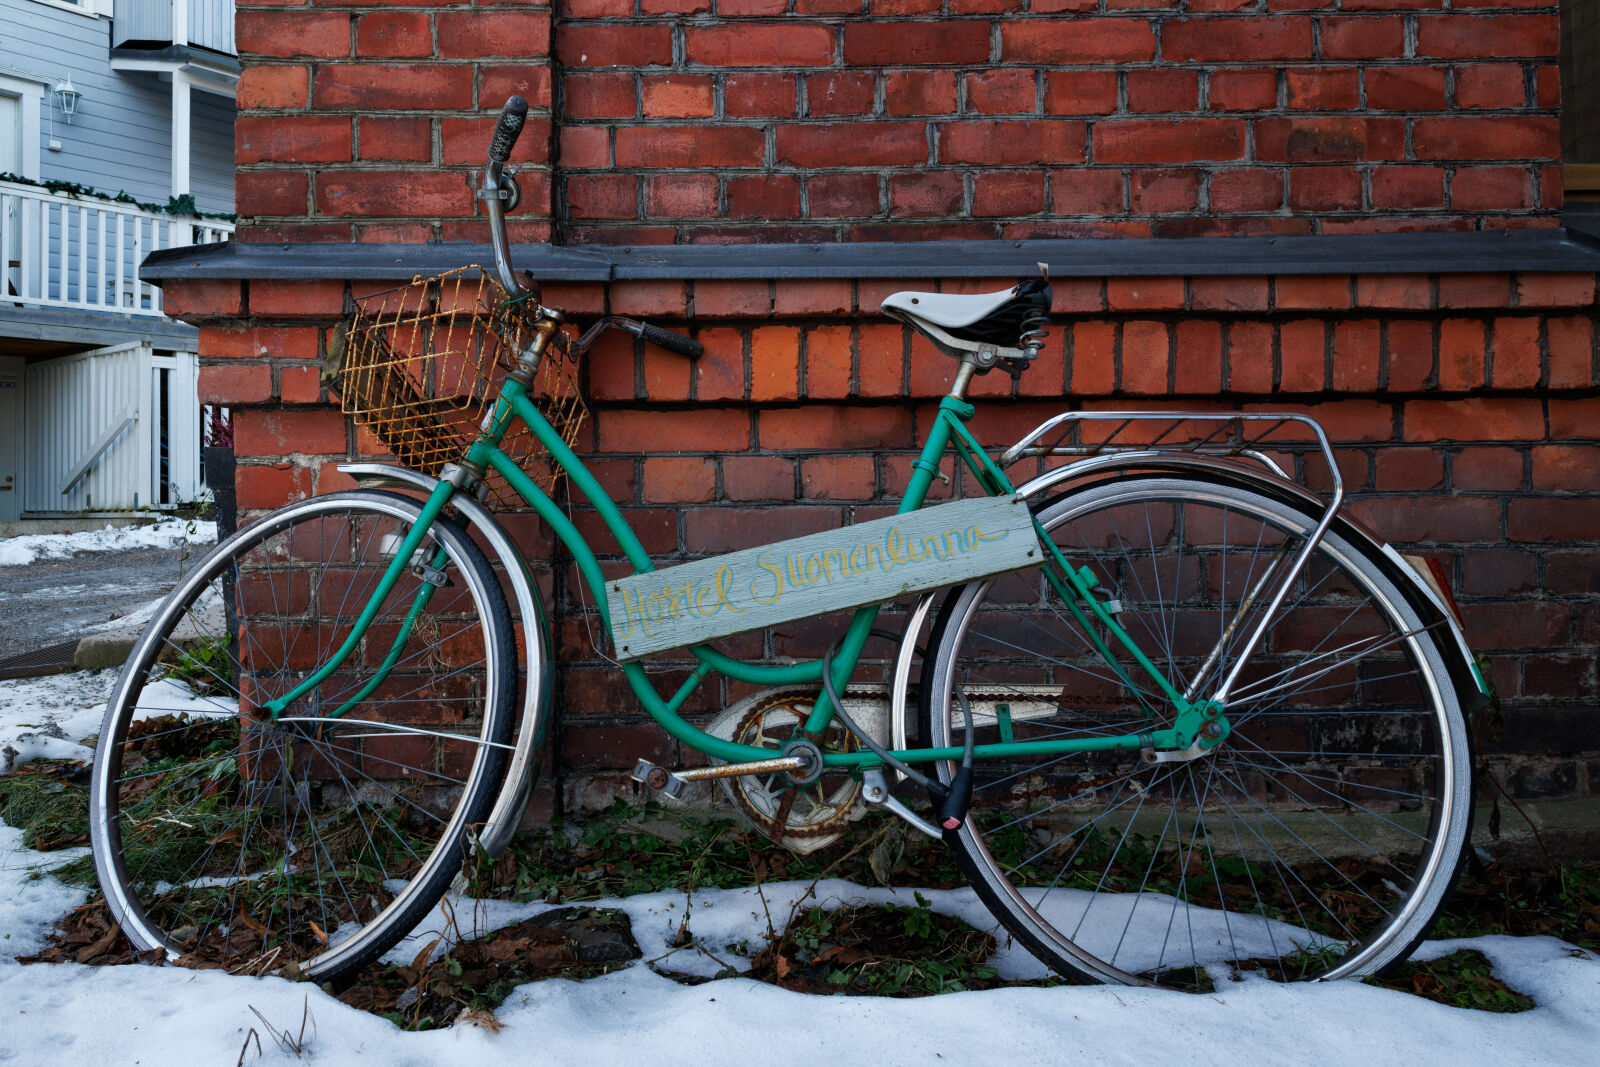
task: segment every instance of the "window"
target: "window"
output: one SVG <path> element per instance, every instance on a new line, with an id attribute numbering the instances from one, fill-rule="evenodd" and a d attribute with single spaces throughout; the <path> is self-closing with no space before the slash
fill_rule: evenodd
<path id="1" fill-rule="evenodd" d="M 73 12 L 91 18 L 112 17 L 114 0 L 31 0 L 36 3 Z"/>
<path id="2" fill-rule="evenodd" d="M 1600 0 L 1561 0 L 1561 69 L 1563 179 L 1568 200 L 1600 200 Z"/>
<path id="3" fill-rule="evenodd" d="M 49 6 L 67 8 L 77 10 L 90 15 L 97 13 L 97 5 L 95 0 L 34 0 Z"/>

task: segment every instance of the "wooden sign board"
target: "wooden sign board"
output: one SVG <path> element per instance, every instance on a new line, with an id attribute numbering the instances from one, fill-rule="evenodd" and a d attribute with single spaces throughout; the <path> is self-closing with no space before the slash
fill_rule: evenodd
<path id="1" fill-rule="evenodd" d="M 908 594 L 994 576 L 1039 564 L 1042 554 L 1029 510 L 1021 498 L 1005 496 L 957 500 L 906 513 L 625 578 L 607 583 L 607 602 L 616 656 L 624 661 L 782 623 L 889 601 Z"/>

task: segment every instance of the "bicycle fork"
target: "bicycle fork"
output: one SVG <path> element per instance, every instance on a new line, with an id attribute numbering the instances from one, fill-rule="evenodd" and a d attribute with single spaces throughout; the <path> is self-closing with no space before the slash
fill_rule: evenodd
<path id="1" fill-rule="evenodd" d="M 416 522 L 394 550 L 394 555 L 360 615 L 342 644 L 318 669 L 288 692 L 263 704 L 270 721 L 276 722 L 287 708 L 313 691 L 336 672 L 356 650 L 402 575 L 412 569 L 433 522 L 438 520 L 455 488 L 448 482 L 440 482 L 430 496 Z M 451 559 L 441 544 L 434 551 L 426 564 L 415 564 L 416 571 L 422 583 L 389 651 L 371 679 L 339 707 L 322 717 L 341 718 L 363 701 L 383 683 L 400 660 L 417 622 L 438 588 L 444 584 L 444 566 Z"/>

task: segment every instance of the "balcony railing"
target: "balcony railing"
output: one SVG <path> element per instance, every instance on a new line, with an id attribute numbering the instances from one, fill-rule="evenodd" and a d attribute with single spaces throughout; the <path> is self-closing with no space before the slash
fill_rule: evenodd
<path id="1" fill-rule="evenodd" d="M 0 181 L 0 248 L 5 256 L 0 281 L 0 306 L 19 305 L 155 316 L 162 315 L 161 291 L 138 277 L 138 268 L 146 254 L 163 248 L 228 240 L 235 227 L 224 221 L 154 213 L 130 205 L 76 197 L 18 184 Z"/>
<path id="2" fill-rule="evenodd" d="M 114 48 L 133 41 L 141 45 L 181 42 L 231 55 L 236 54 L 234 31 L 235 0 L 115 0 L 112 44 Z M 176 32 L 181 25 L 183 32 Z"/>

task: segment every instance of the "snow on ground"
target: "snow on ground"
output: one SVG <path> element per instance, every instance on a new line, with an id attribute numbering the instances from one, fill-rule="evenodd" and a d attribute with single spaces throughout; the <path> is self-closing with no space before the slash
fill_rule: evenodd
<path id="1" fill-rule="evenodd" d="M 683 986 L 640 963 L 597 979 L 537 981 L 516 989 L 497 1011 L 498 1034 L 470 1024 L 430 1033 L 410 1033 L 340 1003 L 312 985 L 161 967 L 17 966 L 0 947 L 0 1063 L 234 1063 L 251 1027 L 262 1037 L 262 1056 L 252 1043 L 244 1063 L 561 1064 L 647 1061 L 655 1065 L 749 1064 L 781 1057 L 880 1064 L 1062 1064 L 1080 1057 L 1107 1064 L 1222 1063 L 1414 1064 L 1455 1058 L 1468 1063 L 1566 1064 L 1588 1062 L 1600 1038 L 1600 963 L 1552 938 L 1490 938 L 1425 944 L 1429 956 L 1471 946 L 1485 953 L 1507 983 L 1535 997 L 1537 1009 L 1513 1016 L 1466 1011 L 1351 982 L 1288 988 L 1259 978 L 1226 984 L 1214 996 L 1102 987 L 1023 988 L 961 993 L 915 1000 L 805 996 L 740 978 Z M 689 927 L 719 958 L 735 963 L 725 944 L 760 940 L 768 907 L 779 923 L 806 885 L 781 882 L 764 887 L 766 909 L 753 889 L 709 892 L 695 895 Z M 661 955 L 683 916 L 684 894 L 659 893 L 594 903 L 627 909 L 647 961 Z M 17 925 L 27 946 L 53 905 L 63 910 L 78 900 L 69 890 L 38 905 L 10 905 L 0 922 Z M 545 906 L 456 900 L 463 923 L 476 910 L 480 929 L 512 922 Z M 824 906 L 870 900 L 909 900 L 910 891 L 873 890 L 832 881 L 816 887 Z M 935 908 L 985 921 L 968 891 L 924 892 Z M 275 1045 L 253 1008 L 276 1029 L 296 1034 L 310 1011 L 300 1057 Z M 699 972 L 721 966 L 685 948 L 658 965 Z M 0 900 L 18 896 L 20 864 L 0 870 Z M 1038 973 L 1018 950 L 1001 950 L 1004 970 Z M 418 929 L 429 941 L 441 924 L 435 915 Z"/>
<path id="2" fill-rule="evenodd" d="M 650 894 L 591 902 L 592 906 L 618 908 L 628 914 L 645 961 L 661 959 L 664 969 L 711 978 L 726 966 L 747 970 L 768 929 L 781 929 L 796 906 L 839 907 L 850 903 L 914 905 L 912 890 L 865 887 L 832 878 L 817 883 L 788 882 L 736 889 L 696 891 L 691 904 L 683 895 Z M 1236 914 L 1225 925 L 1221 913 L 1186 906 L 1163 894 L 1141 894 L 1133 923 L 1101 906 L 1093 922 L 1079 930 L 1078 943 L 1090 951 L 1109 952 L 1124 935 L 1128 945 L 1148 944 L 1148 958 L 1126 956 L 1124 965 L 1136 971 L 1155 967 L 1170 927 L 1192 930 L 1196 959 L 1215 961 L 1263 956 L 1276 951 L 1264 934 L 1266 923 L 1251 928 Z M 425 945 L 451 928 L 473 938 L 548 910 L 545 905 L 449 897 L 382 958 L 396 965 L 411 963 Z M 1047 977 L 1050 971 L 1022 947 L 1011 943 L 971 888 L 949 891 L 920 890 L 936 910 L 957 917 L 977 928 L 995 930 L 1001 946 L 990 962 L 1004 979 L 1026 980 Z M 1059 929 L 1077 930 L 1093 894 L 1059 889 L 1041 900 L 1042 892 L 1030 902 Z M 686 912 L 698 947 L 670 949 Z M 1280 945 L 1308 937 L 1304 930 L 1272 923 Z M 436 959 L 449 947 L 441 944 L 433 954 Z M 1175 962 L 1169 948 L 1165 963 Z"/>
<path id="3" fill-rule="evenodd" d="M 90 760 L 94 749 L 79 743 L 99 733 L 110 692 L 119 674 L 115 669 L 95 672 L 78 672 L 28 679 L 0 680 L 0 774 L 10 773 L 15 767 L 38 758 Z M 198 697 L 176 682 L 162 680 L 146 687 L 140 694 L 138 718 L 185 713 L 201 715 L 236 714 L 237 704 L 219 697 Z"/>
<path id="4" fill-rule="evenodd" d="M 99 731 L 106 703 L 118 672 L 111 670 L 95 672 L 79 672 L 36 678 L 0 681 L 0 774 L 8 773 L 17 766 L 36 758 L 91 759 L 93 750 L 78 743 Z"/>
<path id="5" fill-rule="evenodd" d="M 0 822 L 0 968 L 10 964 L 16 956 L 39 952 L 46 946 L 50 931 L 57 919 L 83 902 L 87 895 L 86 891 L 65 885 L 40 871 L 88 854 L 85 848 L 62 850 L 46 854 L 35 852 L 22 847 L 22 832 Z M 0 1026 L 0 1035 L 11 1024 L 8 1020 Z M 4 982 L 7 971 L 0 969 L 0 982 Z M 0 1049 L 4 1048 L 4 1039 L 0 1036 Z M 0 1006 L 0 1018 L 6 1011 Z"/>
<path id="6" fill-rule="evenodd" d="M 310 984 L 145 966 L 18 965 L 14 958 L 39 950 L 52 923 L 85 898 L 45 873 L 82 850 L 41 854 L 22 849 L 19 832 L 0 824 L 0 1064 L 235 1063 L 252 1027 L 261 1041 L 242 1058 L 246 1064 L 557 1064 L 649 1061 L 654 1065 L 746 1064 L 781 1057 L 876 1064 L 1062 1064 L 1081 1057 L 1103 1064 L 1294 1062 L 1367 1066 L 1457 1060 L 1467 1063 L 1566 1064 L 1589 1062 L 1600 1043 L 1600 961 L 1555 939 L 1494 937 L 1425 943 L 1418 955 L 1435 958 L 1468 946 L 1483 952 L 1507 984 L 1535 998 L 1536 1009 L 1512 1016 L 1467 1011 L 1352 982 L 1290 987 L 1251 977 L 1206 996 L 1108 987 L 1015 988 L 911 999 L 806 996 L 741 978 L 681 986 L 651 967 L 711 976 L 727 965 L 742 969 L 769 929 L 782 926 L 795 904 L 911 903 L 912 891 L 868 888 L 837 880 L 684 893 L 654 893 L 592 903 L 627 911 L 644 960 L 609 975 L 580 982 L 558 979 L 522 985 L 498 1009 L 499 1033 L 469 1023 L 433 1033 L 409 1033 L 339 1002 Z M 72 741 L 96 730 L 114 672 L 0 683 L 0 740 L 38 755 L 88 755 Z M 453 921 L 459 933 L 483 933 L 538 913 L 548 906 L 455 897 L 428 916 L 388 958 L 408 962 Z M 922 891 L 933 907 L 986 929 L 995 926 L 970 890 Z M 1044 967 L 998 931 L 1000 948 L 992 963 L 1006 978 L 1040 977 Z M 296 1034 L 307 1011 L 306 1039 L 299 1056 L 274 1043 L 267 1027 Z M 687 910 L 695 947 L 669 949 Z M 1068 923 L 1082 901 L 1063 894 L 1050 901 Z M 1202 943 L 1212 918 L 1197 909 L 1192 919 Z M 182 695 L 162 690 L 143 702 L 169 706 Z"/>
<path id="7" fill-rule="evenodd" d="M 174 548 L 184 544 L 209 545 L 217 540 L 216 522 L 193 522 L 175 519 L 152 524 L 117 527 L 108 524 L 104 529 L 69 534 L 23 535 L 0 539 L 0 566 L 16 566 L 28 564 L 39 558 L 65 558 L 84 552 L 117 551 L 135 548 Z"/>

